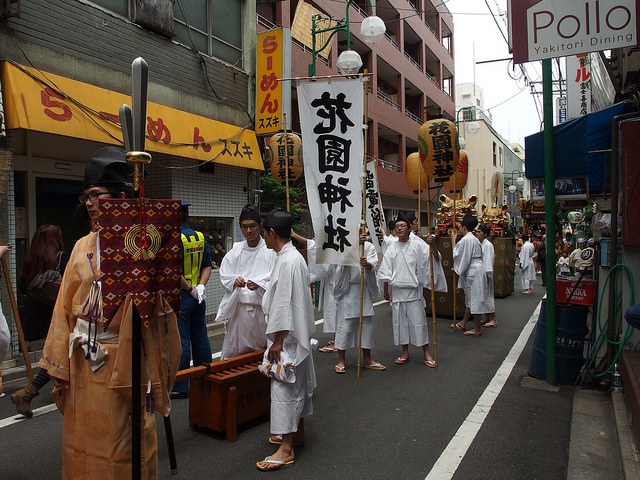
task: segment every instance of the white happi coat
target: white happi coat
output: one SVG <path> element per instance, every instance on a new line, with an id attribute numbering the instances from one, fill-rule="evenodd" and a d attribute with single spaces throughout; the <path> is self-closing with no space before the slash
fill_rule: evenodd
<path id="1" fill-rule="evenodd" d="M 487 296 L 485 274 L 483 266 L 482 248 L 478 239 L 474 236 L 472 232 L 468 232 L 464 237 L 457 242 L 453 250 L 454 270 L 457 275 L 459 275 L 458 288 L 464 289 L 466 307 L 469 308 L 471 314 L 480 314 L 487 313 L 485 302 Z"/>
<path id="2" fill-rule="evenodd" d="M 255 247 L 251 247 L 244 241 L 235 243 L 233 247 L 224 257 L 219 271 L 220 281 L 226 291 L 217 311 L 216 321 L 228 320 L 227 331 L 223 343 L 221 355 L 222 360 L 253 351 L 265 348 L 266 344 L 266 323 L 262 307 L 262 299 L 269 282 L 269 277 L 276 256 L 274 251 L 267 248 L 264 239 L 260 238 L 259 244 Z M 238 288 L 234 284 L 236 277 L 241 277 L 246 281 L 252 281 L 261 287 L 253 291 L 246 287 Z"/>
<path id="3" fill-rule="evenodd" d="M 481 243 L 483 267 L 485 272 L 486 288 L 486 313 L 495 313 L 494 285 L 493 278 L 495 255 L 494 246 L 487 238 Z"/>
<path id="4" fill-rule="evenodd" d="M 310 238 L 307 242 L 307 258 L 310 275 L 310 282 L 313 283 L 320 281 L 319 300 L 319 310 L 323 312 L 323 333 L 335 333 L 336 329 L 336 312 L 337 306 L 333 296 L 335 272 L 336 265 L 328 264 L 316 264 L 316 254 L 315 250 L 316 246 L 316 241 Z"/>
<path id="5" fill-rule="evenodd" d="M 310 340 L 315 330 L 315 325 L 312 301 L 308 286 L 310 282 L 309 271 L 303 258 L 290 241 L 277 253 L 268 288 L 263 297 L 262 306 L 267 319 L 267 350 L 271 347 L 278 331 L 287 331 L 284 338 L 282 350 L 295 366 L 296 379 L 294 383 L 285 383 L 275 379 L 271 379 L 271 409 L 270 428 L 272 434 L 284 434 L 296 432 L 300 419 L 313 413 L 312 397 L 316 382 Z"/>
<path id="6" fill-rule="evenodd" d="M 378 271 L 378 280 L 380 284 L 388 283 L 391 296 L 392 319 L 394 336 L 394 344 L 399 345 L 406 345 L 410 343 L 417 346 L 422 346 L 429 343 L 429 339 L 425 309 L 426 304 L 423 294 L 423 288 L 431 284 L 428 267 L 428 258 L 417 241 L 408 240 L 406 243 L 398 241 L 390 244 Z"/>
<path id="7" fill-rule="evenodd" d="M 336 270 L 334 277 L 334 290 L 333 294 L 337 308 L 337 318 L 335 347 L 341 350 L 357 346 L 358 333 L 359 329 L 361 267 L 339 265 Z M 364 242 L 364 255 L 368 262 L 373 266 L 372 270 L 364 269 L 363 300 L 362 314 L 363 318 L 362 327 L 362 348 L 373 349 L 373 318 L 374 312 L 372 299 L 380 295 L 376 279 L 375 267 L 378 261 L 378 256 L 374 246 L 371 242 Z"/>
<path id="8" fill-rule="evenodd" d="M 534 251 L 534 245 L 528 240 L 522 246 L 519 257 L 521 280 L 521 286 L 523 290 L 527 290 L 531 288 L 531 282 L 536 279 L 535 268 L 533 261 Z"/>

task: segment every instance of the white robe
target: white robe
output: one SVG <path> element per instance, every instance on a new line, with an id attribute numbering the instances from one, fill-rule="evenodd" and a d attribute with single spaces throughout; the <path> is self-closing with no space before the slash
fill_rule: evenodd
<path id="1" fill-rule="evenodd" d="M 399 240 L 397 236 L 389 235 L 385 235 L 383 238 L 383 242 L 381 248 L 381 249 L 383 256 L 386 252 L 390 244 L 395 242 Z"/>
<path id="2" fill-rule="evenodd" d="M 495 257 L 495 253 L 493 244 L 489 240 L 485 239 L 481 244 L 482 249 L 483 267 L 485 272 L 486 288 L 486 313 L 495 313 L 494 285 L 493 280 L 493 276 Z"/>
<path id="3" fill-rule="evenodd" d="M 296 432 L 300 419 L 313 413 L 312 397 L 316 382 L 310 340 L 315 330 L 315 324 L 312 301 L 308 286 L 310 282 L 309 271 L 303 258 L 289 241 L 277 254 L 268 288 L 263 297 L 262 306 L 267 319 L 267 348 L 271 347 L 278 331 L 287 331 L 283 343 L 283 350 L 295 365 L 296 381 L 292 383 L 285 383 L 271 379 L 271 423 L 270 428 L 272 434 L 284 434 Z"/>
<path id="4" fill-rule="evenodd" d="M 434 290 L 438 292 L 447 293 L 448 289 L 447 282 L 441 260 L 441 255 L 438 251 L 437 255 L 434 248 L 433 260 Z M 418 246 L 422 253 L 424 258 L 426 258 L 426 282 L 424 285 L 426 289 L 431 289 L 430 261 L 429 257 L 430 253 L 430 248 L 426 241 L 414 234 L 409 236 L 409 241 L 414 242 Z"/>
<path id="5" fill-rule="evenodd" d="M 357 347 L 359 334 L 361 268 L 357 267 L 339 265 L 336 270 L 334 278 L 334 296 L 337 307 L 335 347 L 343 351 L 348 348 Z M 372 299 L 380 295 L 376 280 L 375 267 L 378 261 L 378 256 L 373 244 L 369 242 L 364 243 L 365 258 L 373 266 L 372 270 L 364 269 L 363 302 L 362 338 L 361 347 L 367 349 L 373 348 L 373 316 L 374 312 Z"/>
<path id="6" fill-rule="evenodd" d="M 378 279 L 381 284 L 388 283 L 390 288 L 394 339 L 394 345 L 406 345 L 410 343 L 417 346 L 422 346 L 429 343 L 429 339 L 425 309 L 426 303 L 423 296 L 423 289 L 429 279 L 427 268 L 428 262 L 419 245 L 411 240 L 404 242 L 395 242 L 389 245 L 378 272 Z"/>
<path id="7" fill-rule="evenodd" d="M 310 282 L 313 283 L 320 281 L 319 299 L 319 310 L 323 312 L 323 333 L 335 333 L 336 329 L 336 311 L 337 307 L 333 294 L 334 285 L 333 284 L 336 265 L 328 264 L 317 264 L 316 261 L 315 249 L 316 245 L 315 240 L 309 239 L 307 242 L 307 258 L 310 275 Z"/>
<path id="8" fill-rule="evenodd" d="M 522 247 L 519 256 L 519 260 L 521 279 L 521 286 L 522 290 L 527 290 L 531 289 L 531 282 L 536 279 L 535 271 L 535 267 L 533 262 L 534 248 L 533 244 L 527 240 Z"/>
<path id="9" fill-rule="evenodd" d="M 487 313 L 485 301 L 487 295 L 486 288 L 485 273 L 483 267 L 482 248 L 478 239 L 474 236 L 472 232 L 468 232 L 464 237 L 457 242 L 453 250 L 454 272 L 459 275 L 458 288 L 463 288 L 465 295 L 465 303 L 471 314 L 482 314 Z"/>
<path id="10" fill-rule="evenodd" d="M 262 299 L 269 282 L 269 277 L 276 256 L 274 251 L 267 248 L 264 239 L 260 238 L 259 244 L 255 247 L 251 247 L 244 241 L 235 243 L 233 247 L 224 257 L 219 271 L 220 281 L 226 291 L 217 311 L 216 321 L 228 320 L 226 333 L 223 343 L 221 355 L 222 360 L 253 351 L 265 348 L 266 344 L 266 323 L 262 307 Z M 261 286 L 256 290 L 251 290 L 246 287 L 238 288 L 234 284 L 236 277 L 241 277 L 246 281 L 252 281 Z"/>

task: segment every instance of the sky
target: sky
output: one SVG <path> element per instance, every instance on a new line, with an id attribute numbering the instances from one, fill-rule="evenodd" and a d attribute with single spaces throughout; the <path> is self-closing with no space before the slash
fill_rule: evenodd
<path id="1" fill-rule="evenodd" d="M 508 51 L 508 46 L 490 12 L 494 13 L 505 37 L 509 37 L 506 22 L 506 0 L 443 0 L 453 15 L 454 32 L 455 83 L 474 83 L 483 89 L 485 111 L 489 111 L 493 119 L 493 127 L 507 142 L 516 142 L 524 146 L 524 137 L 540 131 L 542 112 L 542 95 L 531 95 L 531 87 L 525 84 L 524 76 L 517 65 L 515 70 L 511 61 L 503 61 L 488 63 L 477 63 L 511 57 Z M 528 77 L 535 82 L 541 81 L 541 61 L 524 64 Z M 542 92 L 541 84 L 535 84 L 536 91 Z M 537 103 L 539 111 L 535 108 Z"/>

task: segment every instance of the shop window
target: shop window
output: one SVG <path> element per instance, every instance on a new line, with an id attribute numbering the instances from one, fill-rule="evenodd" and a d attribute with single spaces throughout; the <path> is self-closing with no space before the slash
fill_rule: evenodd
<path id="1" fill-rule="evenodd" d="M 189 226 L 193 229 L 202 232 L 209 245 L 214 269 L 220 268 L 221 263 L 224 256 L 233 246 L 234 233 L 233 229 L 234 221 L 233 217 L 216 217 L 190 216 L 188 222 Z"/>

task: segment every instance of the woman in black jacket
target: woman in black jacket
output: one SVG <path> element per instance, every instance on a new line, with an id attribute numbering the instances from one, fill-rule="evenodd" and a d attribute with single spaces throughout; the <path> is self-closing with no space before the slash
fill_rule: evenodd
<path id="1" fill-rule="evenodd" d="M 45 224 L 39 227 L 33 236 L 29 250 L 23 262 L 18 284 L 21 291 L 27 295 L 25 304 L 24 321 L 24 335 L 27 342 L 45 338 L 49 328 L 53 311 L 53 305 L 47 304 L 35 298 L 27 292 L 28 287 L 33 278 L 49 270 L 58 270 L 62 276 L 69 256 L 65 253 L 61 229 L 54 225 Z M 31 400 L 39 394 L 39 390 L 50 380 L 46 371 L 41 369 L 32 383 L 27 385 L 12 395 L 11 399 L 19 413 L 31 418 L 33 413 L 30 407 Z"/>

